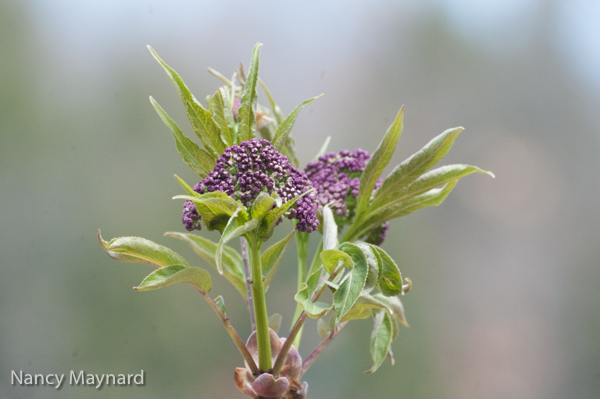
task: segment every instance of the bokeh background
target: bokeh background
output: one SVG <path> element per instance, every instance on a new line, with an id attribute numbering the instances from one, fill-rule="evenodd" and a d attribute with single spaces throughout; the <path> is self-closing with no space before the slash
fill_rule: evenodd
<path id="1" fill-rule="evenodd" d="M 376 374 L 368 376 L 370 321 L 358 321 L 348 326 L 307 374 L 310 398 L 454 398 L 593 399 L 600 394 L 600 306 L 599 183 L 600 3 L 593 0 L 459 0 L 254 2 L 238 1 L 34 1 L 0 0 L 0 398 L 243 398 L 233 384 L 233 369 L 243 362 L 216 317 L 192 287 L 180 286 L 140 294 L 132 290 L 153 267 L 109 260 L 95 240 L 98 227 L 106 238 L 137 234 L 171 247 L 199 266 L 207 266 L 179 241 L 161 236 L 164 231 L 181 231 L 181 202 L 169 199 L 181 191 L 172 174 L 194 183 L 195 175 L 180 160 L 171 135 L 147 101 L 150 94 L 191 134 L 175 89 L 145 47 L 149 43 L 177 71 L 200 99 L 220 86 L 205 70 L 209 66 L 229 75 L 241 60 L 247 64 L 254 44 L 262 41 L 261 75 L 286 113 L 309 96 L 327 94 L 302 112 L 293 132 L 303 165 L 312 158 L 328 134 L 332 136 L 331 150 L 361 147 L 372 152 L 401 105 L 405 103 L 405 130 L 391 164 L 397 164 L 448 127 L 466 126 L 446 162 L 472 163 L 496 173 L 495 180 L 481 174 L 463 179 L 442 207 L 428 208 L 393 222 L 385 247 L 415 284 L 404 301 L 411 328 L 402 330 L 394 345 L 396 366 L 384 365 Z M 132 373 L 146 371 L 146 387 L 63 387 L 15 387 L 10 384 L 11 369 L 34 373 Z M 294 253 L 291 249 L 267 297 L 271 311 L 285 314 L 282 332 L 287 334 L 294 305 Z M 246 314 L 237 293 L 214 273 L 214 295 L 224 295 L 232 322 L 245 338 L 250 332 Z M 308 325 L 301 351 L 305 356 L 319 340 L 313 323 Z"/>

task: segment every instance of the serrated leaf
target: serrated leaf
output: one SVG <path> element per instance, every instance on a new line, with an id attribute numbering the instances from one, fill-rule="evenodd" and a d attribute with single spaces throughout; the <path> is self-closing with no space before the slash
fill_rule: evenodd
<path id="1" fill-rule="evenodd" d="M 232 112 L 232 108 L 228 92 L 223 88 L 219 88 L 208 100 L 208 106 L 213 118 L 220 130 L 220 138 L 226 147 L 230 147 L 235 143 L 234 139 L 235 125 L 234 117 Z"/>
<path id="2" fill-rule="evenodd" d="M 330 249 L 328 250 L 323 250 L 320 254 L 321 261 L 325 270 L 330 274 L 337 268 L 340 261 L 347 267 L 352 268 L 354 265 L 352 258 L 346 253 L 342 251 L 334 249 Z"/>
<path id="3" fill-rule="evenodd" d="M 217 247 L 215 258 L 217 269 L 221 275 L 223 272 L 223 261 L 222 261 L 225 244 L 234 238 L 241 236 L 255 229 L 258 225 L 258 221 L 255 219 L 249 219 L 244 207 L 240 206 L 231 216 L 225 228 L 224 229 Z"/>
<path id="4" fill-rule="evenodd" d="M 317 330 L 319 334 L 322 339 L 326 339 L 329 336 L 330 332 L 330 328 L 328 323 L 326 322 L 321 318 L 320 317 L 317 321 Z"/>
<path id="5" fill-rule="evenodd" d="M 358 298 L 365 285 L 368 273 L 368 266 L 366 257 L 360 248 L 353 244 L 348 243 L 344 243 L 338 248 L 342 251 L 347 253 L 352 259 L 354 265 L 349 274 L 347 275 L 333 295 L 333 301 L 335 306 L 337 319 L 339 323 L 352 307 Z"/>
<path id="6" fill-rule="evenodd" d="M 369 244 L 362 242 L 355 242 L 355 244 L 362 250 L 367 262 L 369 268 L 367 278 L 365 282 L 365 286 L 363 288 L 363 292 L 368 294 L 373 290 L 378 283 L 380 275 L 379 264 L 378 259 Z"/>
<path id="7" fill-rule="evenodd" d="M 311 189 L 302 194 L 295 197 L 291 199 L 271 210 L 267 212 L 264 218 L 260 224 L 259 232 L 258 236 L 262 241 L 266 241 L 273 235 L 274 228 L 278 221 L 299 199 L 315 190 Z"/>
<path id="8" fill-rule="evenodd" d="M 371 337 L 370 351 L 373 363 L 372 368 L 364 373 L 373 373 L 381 366 L 387 355 L 392 342 L 393 328 L 393 321 L 388 313 L 384 311 L 378 311 L 374 318 L 374 325 Z"/>
<path id="9" fill-rule="evenodd" d="M 392 258 L 384 250 L 377 246 L 372 245 L 371 247 L 377 256 L 377 257 L 381 271 L 378 282 L 381 293 L 386 296 L 394 296 L 402 293 L 402 287 L 403 283 L 401 273 L 399 268 Z"/>
<path id="10" fill-rule="evenodd" d="M 226 193 L 215 191 L 196 196 L 187 196 L 181 195 L 173 197 L 173 199 L 182 199 L 192 201 L 196 207 L 198 213 L 207 227 L 209 231 L 216 230 L 223 231 L 229 219 L 238 208 L 242 207 L 241 203 L 228 196 Z M 247 218 L 247 211 L 242 211 L 245 213 Z"/>
<path id="11" fill-rule="evenodd" d="M 229 280 L 245 299 L 247 294 L 242 259 L 238 252 L 231 247 L 225 245 L 223 248 L 222 262 L 223 270 L 223 276 Z M 168 232 L 164 236 L 174 237 L 181 240 L 187 244 L 210 265 L 217 269 L 215 258 L 218 244 L 206 238 L 190 233 Z"/>
<path id="12" fill-rule="evenodd" d="M 323 249 L 328 250 L 336 248 L 338 245 L 338 229 L 332 212 L 328 204 L 323 207 Z"/>
<path id="13" fill-rule="evenodd" d="M 166 113 L 152 97 L 150 97 L 150 101 L 153 106 L 160 117 L 165 124 L 171 131 L 175 139 L 177 149 L 186 164 L 197 174 L 203 179 L 207 176 L 210 171 L 214 168 L 216 161 L 214 157 L 206 151 L 200 148 L 199 146 L 184 135 L 178 126 Z"/>
<path id="14" fill-rule="evenodd" d="M 282 320 L 282 315 L 278 313 L 276 313 L 268 317 L 268 324 L 269 328 L 278 333 L 279 330 L 281 326 Z"/>
<path id="15" fill-rule="evenodd" d="M 395 193 L 413 182 L 442 159 L 448 153 L 457 137 L 465 129 L 460 127 L 448 129 L 425 145 L 422 149 L 404 161 L 399 165 L 389 174 L 373 199 L 372 206 L 376 207 L 381 204 L 388 202 L 389 198 L 393 198 Z"/>
<path id="16" fill-rule="evenodd" d="M 388 297 L 378 293 L 373 295 L 373 298 L 382 303 L 386 305 L 391 311 L 391 313 L 397 321 L 398 320 L 404 326 L 408 328 L 409 326 L 405 314 L 404 307 L 400 299 L 396 296 Z"/>
<path id="17" fill-rule="evenodd" d="M 226 307 L 225 305 L 224 298 L 220 295 L 214 299 L 216 305 L 223 314 L 224 315 L 226 315 Z"/>
<path id="18" fill-rule="evenodd" d="M 189 266 L 186 260 L 180 255 L 168 248 L 141 237 L 122 237 L 114 238 L 108 242 L 103 240 L 99 229 L 98 234 L 98 240 L 100 244 L 111 258 L 120 261 L 132 263 L 144 263 L 161 268 L 162 267 L 176 264 L 180 265 Z"/>
<path id="19" fill-rule="evenodd" d="M 261 254 L 261 259 L 262 271 L 265 278 L 264 283 L 265 288 L 268 287 L 283 258 L 284 254 L 296 231 L 297 230 L 292 230 L 292 232 L 282 239 L 271 246 Z"/>
<path id="20" fill-rule="evenodd" d="M 190 121 L 194 130 L 202 142 L 207 151 L 212 154 L 215 159 L 223 152 L 226 147 L 220 138 L 219 129 L 215 121 L 213 120 L 210 112 L 204 108 L 192 94 L 178 74 L 164 62 L 149 45 L 148 48 L 153 56 L 163 68 L 177 89 L 184 104 L 186 109 L 188 118 Z"/>
<path id="21" fill-rule="evenodd" d="M 262 220 L 268 211 L 272 209 L 276 201 L 273 197 L 265 192 L 260 192 L 252 204 L 250 211 L 250 217 L 255 219 Z"/>
<path id="22" fill-rule="evenodd" d="M 256 86 L 258 78 L 259 59 L 261 43 L 257 43 L 253 50 L 251 63 L 244 90 L 242 94 L 241 103 L 238 116 L 239 125 L 238 132 L 239 141 L 242 142 L 249 140 L 255 137 L 256 131 L 256 116 L 255 116 L 257 97 L 256 90 Z"/>
<path id="23" fill-rule="evenodd" d="M 172 285 L 179 283 L 190 283 L 207 292 L 211 289 L 212 286 L 210 274 L 206 270 L 195 267 L 189 267 L 181 265 L 173 265 L 160 268 L 154 271 L 143 280 L 138 287 L 134 287 L 135 290 L 140 291 L 145 291 L 157 289 Z"/>
<path id="24" fill-rule="evenodd" d="M 288 116 L 278 127 L 273 140 L 272 143 L 274 147 L 277 151 L 281 151 L 281 150 L 287 142 L 287 140 L 291 131 L 300 111 L 305 107 L 323 95 L 322 94 L 313 98 L 306 100 L 296 107 Z"/>
<path id="25" fill-rule="evenodd" d="M 306 283 L 302 283 L 300 289 L 295 296 L 295 300 L 301 305 L 308 316 L 316 319 L 321 317 L 327 313 L 328 311 L 332 309 L 332 305 L 327 304 L 323 302 L 313 302 L 311 299 L 312 294 L 319 286 L 321 275 L 321 268 L 318 271 L 310 275 Z"/>
<path id="26" fill-rule="evenodd" d="M 392 124 L 388 129 L 384 137 L 375 151 L 369 160 L 361 177 L 359 193 L 357 198 L 356 213 L 359 216 L 367 207 L 373 191 L 376 182 L 385 167 L 389 162 L 393 154 L 398 141 L 402 132 L 403 124 L 403 108 L 401 108 Z"/>

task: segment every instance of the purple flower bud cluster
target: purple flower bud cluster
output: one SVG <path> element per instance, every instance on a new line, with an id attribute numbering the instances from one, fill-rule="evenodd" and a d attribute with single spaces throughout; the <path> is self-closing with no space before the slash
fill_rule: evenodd
<path id="1" fill-rule="evenodd" d="M 200 194 L 217 191 L 223 192 L 244 205 L 250 207 L 260 192 L 279 195 L 284 203 L 306 192 L 312 188 L 310 181 L 305 174 L 292 166 L 284 155 L 275 150 L 269 141 L 261 139 L 253 139 L 228 148 L 219 156 L 214 168 L 207 177 L 192 188 Z M 317 202 L 315 193 L 311 192 L 298 200 L 286 215 L 290 219 L 297 219 L 296 230 L 301 231 L 311 232 L 317 229 L 319 222 L 316 216 Z M 190 200 L 184 203 L 182 221 L 187 231 L 200 230 L 200 216 L 197 212 L 194 204 Z"/>
<path id="2" fill-rule="evenodd" d="M 339 226 L 351 224 L 355 213 L 355 207 L 360 187 L 360 178 L 371 155 L 366 151 L 359 148 L 354 151 L 344 150 L 337 153 L 328 153 L 320 157 L 315 161 L 308 164 L 305 170 L 308 177 L 317 191 L 317 199 L 321 208 L 328 203 Z M 369 232 L 364 240 L 378 245 L 383 242 L 389 223 L 385 223 Z M 380 187 L 383 181 L 378 178 L 373 193 Z"/>

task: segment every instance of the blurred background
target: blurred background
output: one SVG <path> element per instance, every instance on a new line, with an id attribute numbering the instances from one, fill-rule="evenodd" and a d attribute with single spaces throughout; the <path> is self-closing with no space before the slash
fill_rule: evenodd
<path id="1" fill-rule="evenodd" d="M 442 207 L 426 209 L 393 222 L 384 247 L 415 285 L 403 300 L 411 329 L 403 329 L 393 345 L 397 365 L 385 364 L 374 376 L 361 373 L 371 366 L 369 351 L 370 321 L 356 321 L 346 328 L 304 377 L 310 382 L 309 398 L 598 398 L 600 391 L 600 318 L 599 171 L 600 39 L 600 3 L 593 0 L 547 0 L 307 1 L 297 5 L 278 1 L 31 1 L 0 0 L 0 398 L 243 398 L 233 384 L 233 369 L 243 362 L 221 325 L 201 297 L 189 285 L 138 294 L 132 290 L 153 268 L 147 265 L 119 263 L 108 258 L 95 240 L 98 227 L 106 239 L 126 235 L 142 236 L 179 251 L 194 265 L 208 267 L 181 242 L 161 235 L 166 231 L 181 231 L 181 202 L 170 199 L 181 192 L 173 173 L 194 184 L 197 176 L 180 160 L 171 135 L 147 100 L 152 94 L 190 136 L 192 131 L 173 85 L 145 48 L 149 43 L 183 78 L 199 99 L 214 92 L 220 83 L 205 71 L 210 66 L 229 76 L 241 60 L 247 65 L 255 42 L 263 42 L 260 74 L 286 114 L 306 98 L 327 93 L 300 114 L 294 133 L 302 165 L 311 160 L 328 134 L 332 136 L 330 150 L 363 148 L 372 152 L 401 105 L 405 103 L 405 130 L 388 171 L 448 127 L 466 126 L 445 163 L 472 163 L 497 174 L 495 180 L 481 174 L 463 179 Z M 20 387 L 10 386 L 10 370 L 47 374 L 83 370 L 90 373 L 137 373 L 146 372 L 146 387 Z M 282 333 L 287 334 L 295 303 L 295 251 L 291 248 L 267 296 L 270 311 L 284 314 Z M 241 298 L 227 282 L 214 273 L 213 296 L 224 295 L 231 320 L 244 338 L 251 331 Z M 319 341 L 314 322 L 308 324 L 300 351 L 305 357 Z M 287 221 L 278 234 L 291 230 Z M 201 232 L 216 240 L 219 233 Z"/>

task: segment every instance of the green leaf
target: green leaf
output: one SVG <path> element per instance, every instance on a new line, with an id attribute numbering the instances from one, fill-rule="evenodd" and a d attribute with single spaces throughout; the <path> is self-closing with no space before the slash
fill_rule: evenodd
<path id="1" fill-rule="evenodd" d="M 284 120 L 284 116 L 280 108 L 275 102 L 270 92 L 267 87 L 262 80 L 259 79 L 261 85 L 267 97 L 271 107 L 273 114 L 275 117 L 275 126 L 276 126 L 280 125 L 283 121 Z"/>
<path id="2" fill-rule="evenodd" d="M 178 182 L 190 196 L 196 197 L 200 197 L 200 194 L 194 191 L 193 188 L 188 185 L 185 181 L 175 174 L 174 176 Z"/>
<path id="3" fill-rule="evenodd" d="M 320 157 L 326 153 L 328 146 L 331 140 L 331 136 L 327 136 L 326 140 L 325 141 L 320 149 L 313 159 L 312 162 L 317 161 Z"/>
<path id="4" fill-rule="evenodd" d="M 274 147 L 277 151 L 281 151 L 281 150 L 287 142 L 287 140 L 295 122 L 301 109 L 305 107 L 323 95 L 323 94 L 318 96 L 307 100 L 298 105 L 278 127 L 273 140 L 272 143 Z"/>
<path id="5" fill-rule="evenodd" d="M 211 289 L 212 286 L 210 274 L 206 270 L 195 267 L 189 267 L 181 265 L 172 265 L 160 268 L 151 273 L 142 281 L 138 287 L 134 287 L 135 290 L 140 291 L 147 291 L 161 288 L 179 283 L 190 283 L 207 292 Z"/>
<path id="6" fill-rule="evenodd" d="M 263 219 L 267 212 L 271 210 L 276 201 L 273 197 L 265 192 L 260 192 L 252 204 L 250 211 L 251 218 L 258 219 L 259 221 Z"/>
<path id="7" fill-rule="evenodd" d="M 399 165 L 389 174 L 375 196 L 372 203 L 373 207 L 387 202 L 394 197 L 394 193 L 405 187 L 416 180 L 420 176 L 436 164 L 448 153 L 457 137 L 465 129 L 460 127 L 448 129 L 425 145 L 421 150 L 414 154 Z"/>
<path id="8" fill-rule="evenodd" d="M 297 230 L 292 230 L 292 232 L 282 239 L 271 246 L 261 254 L 261 259 L 262 271 L 265 278 L 264 284 L 265 288 L 269 286 L 269 284 L 278 268 L 282 260 L 286 250 L 294 235 Z"/>
<path id="9" fill-rule="evenodd" d="M 348 254 L 352 259 L 354 266 L 348 274 L 344 278 L 332 297 L 335 305 L 337 321 L 339 323 L 352 307 L 358 298 L 365 285 L 368 273 L 368 265 L 367 260 L 362 250 L 354 244 L 347 243 L 343 243 L 339 249 Z"/>
<path id="10" fill-rule="evenodd" d="M 265 216 L 260 225 L 258 237 L 263 241 L 266 241 L 272 236 L 275 226 L 280 218 L 301 198 L 314 190 L 315 189 L 310 189 L 304 193 L 293 198 L 271 210 L 267 212 L 266 216 Z"/>
<path id="11" fill-rule="evenodd" d="M 100 244 L 111 258 L 120 261 L 132 263 L 144 263 L 158 267 L 162 267 L 176 264 L 180 265 L 189 266 L 186 260 L 178 254 L 170 249 L 143 238 L 139 237 L 122 237 L 114 238 L 108 242 L 103 240 L 99 229 L 98 234 L 98 240 Z"/>
<path id="12" fill-rule="evenodd" d="M 328 204 L 323 207 L 323 250 L 335 249 L 338 245 L 338 229 L 333 214 Z"/>
<path id="13" fill-rule="evenodd" d="M 359 193 L 357 198 L 356 213 L 359 216 L 367 207 L 373 191 L 375 183 L 385 167 L 389 162 L 392 156 L 403 129 L 403 108 L 401 108 L 397 115 L 395 120 L 388 129 L 384 137 L 375 151 L 369 160 L 361 177 Z"/>
<path id="14" fill-rule="evenodd" d="M 365 293 L 370 293 L 375 287 L 378 283 L 380 275 L 379 261 L 369 244 L 362 242 L 356 242 L 355 245 L 359 247 L 363 252 L 367 260 L 368 268 L 368 273 L 367 277 L 363 291 Z"/>
<path id="15" fill-rule="evenodd" d="M 223 231 L 230 218 L 237 209 L 242 206 L 240 202 L 233 199 L 223 192 L 215 191 L 196 196 L 187 196 L 181 195 L 173 197 L 173 199 L 182 199 L 192 201 L 195 205 L 198 213 L 207 227 L 209 231 L 216 230 Z M 247 212 L 243 211 L 246 216 L 247 218 Z"/>
<path id="16" fill-rule="evenodd" d="M 342 251 L 334 249 L 328 249 L 330 250 L 325 250 L 320 253 L 320 257 L 325 270 L 331 275 L 336 268 L 341 260 L 345 266 L 352 268 L 354 265 L 352 258 L 346 253 Z"/>
<path id="17" fill-rule="evenodd" d="M 319 288 L 322 268 L 321 268 L 316 272 L 310 275 L 306 283 L 302 283 L 300 289 L 295 296 L 295 300 L 304 308 L 304 310 L 309 317 L 317 319 L 325 315 L 328 311 L 332 309 L 332 305 L 327 304 L 323 302 L 313 302 L 311 299 L 313 292 Z"/>
<path id="18" fill-rule="evenodd" d="M 214 299 L 216 305 L 223 314 L 224 315 L 226 315 L 226 307 L 225 305 L 224 298 L 220 295 Z"/>
<path id="19" fill-rule="evenodd" d="M 221 238 L 218 244 L 215 256 L 216 267 L 220 274 L 223 274 L 223 252 L 225 244 L 234 238 L 238 237 L 255 229 L 258 225 L 258 220 L 254 219 L 248 220 L 248 216 L 244 207 L 240 206 L 231 216 L 227 224 L 222 233 Z"/>
<path id="20" fill-rule="evenodd" d="M 278 313 L 272 314 L 274 315 L 269 316 L 268 321 L 269 328 L 278 333 L 279 330 L 281 326 L 282 320 L 282 315 Z"/>
<path id="21" fill-rule="evenodd" d="M 388 297 L 378 293 L 373 295 L 374 299 L 386 305 L 390 310 L 390 314 L 392 314 L 401 324 L 407 328 L 409 327 L 405 314 L 404 307 L 400 299 L 396 296 Z"/>
<path id="22" fill-rule="evenodd" d="M 373 373 L 381 366 L 387 355 L 392 342 L 393 330 L 393 321 L 388 313 L 384 311 L 378 311 L 374 318 L 374 325 L 371 337 L 370 351 L 373 363 L 372 368 L 364 373 Z"/>
<path id="23" fill-rule="evenodd" d="M 204 108 L 192 94 L 178 74 L 164 62 L 149 45 L 148 48 L 153 56 L 163 68 L 177 89 L 184 104 L 186 109 L 188 118 L 190 121 L 194 130 L 202 142 L 207 151 L 212 154 L 215 159 L 223 152 L 226 147 L 220 138 L 219 129 L 215 121 L 213 120 L 210 112 Z"/>
<path id="24" fill-rule="evenodd" d="M 374 309 L 383 309 L 387 311 L 391 314 L 392 310 L 384 303 L 380 301 L 371 295 L 367 294 L 363 291 L 355 303 L 350 310 L 344 317 L 341 321 L 343 322 L 358 319 L 365 319 L 371 317 Z"/>
<path id="25" fill-rule="evenodd" d="M 258 78 L 259 59 L 261 43 L 257 43 L 253 51 L 249 72 L 242 96 L 238 115 L 239 125 L 238 133 L 239 141 L 242 142 L 249 140 L 255 137 L 256 131 L 256 116 L 255 116 L 257 97 L 256 90 L 256 86 Z"/>
<path id="26" fill-rule="evenodd" d="M 402 293 L 402 288 L 403 282 L 399 268 L 392 258 L 381 248 L 375 245 L 371 246 L 377 257 L 381 271 L 379 282 L 379 288 L 382 294 L 386 296 L 394 296 Z"/>
<path id="27" fill-rule="evenodd" d="M 222 261 L 223 275 L 227 280 L 231 282 L 245 299 L 247 294 L 242 259 L 238 252 L 231 247 L 224 245 L 223 250 Z M 210 265 L 216 269 L 217 268 L 215 258 L 218 244 L 206 238 L 190 233 L 168 232 L 164 236 L 173 237 L 183 241 L 187 244 Z"/>
<path id="28" fill-rule="evenodd" d="M 208 105 L 213 118 L 220 130 L 220 136 L 221 140 L 227 147 L 231 147 L 235 143 L 234 139 L 235 125 L 232 109 L 232 107 L 227 90 L 221 87 L 208 99 Z"/>
<path id="29" fill-rule="evenodd" d="M 214 157 L 203 149 L 199 148 L 199 146 L 184 135 L 178 126 L 166 113 L 152 97 L 150 97 L 150 101 L 154 108 L 167 127 L 169 127 L 175 139 L 177 149 L 186 164 L 197 174 L 203 179 L 207 176 L 210 171 L 214 168 L 216 161 Z"/>
<path id="30" fill-rule="evenodd" d="M 328 323 L 326 322 L 321 318 L 317 320 L 317 330 L 319 334 L 322 339 L 326 339 L 329 335 L 331 331 L 330 330 Z"/>

